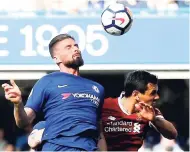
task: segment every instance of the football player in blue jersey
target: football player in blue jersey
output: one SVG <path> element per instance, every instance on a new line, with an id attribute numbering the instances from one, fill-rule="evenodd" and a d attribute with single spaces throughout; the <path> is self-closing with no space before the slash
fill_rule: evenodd
<path id="1" fill-rule="evenodd" d="M 79 76 L 79 67 L 83 65 L 83 60 L 78 45 L 73 37 L 67 34 L 60 34 L 52 39 L 49 46 L 50 55 L 59 67 L 60 71 L 58 72 L 54 72 L 43 77 L 35 84 L 24 107 L 20 89 L 13 80 L 10 81 L 11 85 L 7 83 L 1 85 L 3 86 L 5 93 L 5 98 L 14 104 L 14 115 L 16 123 L 19 128 L 23 128 L 32 123 L 38 113 L 42 113 L 46 122 L 46 126 L 42 138 L 43 144 L 42 151 L 91 151 L 97 150 L 98 138 L 100 143 L 105 149 L 101 150 L 106 150 L 106 146 L 104 138 L 100 128 L 101 128 L 99 124 L 104 97 L 104 88 L 96 82 L 83 78 Z"/>

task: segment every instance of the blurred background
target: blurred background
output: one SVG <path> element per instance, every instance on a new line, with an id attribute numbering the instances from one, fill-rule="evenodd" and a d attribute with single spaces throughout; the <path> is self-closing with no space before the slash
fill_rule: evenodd
<path id="1" fill-rule="evenodd" d="M 85 64 L 81 69 L 81 75 L 85 77 L 96 81 L 100 83 L 105 87 L 106 97 L 118 97 L 123 89 L 124 77 L 129 71 L 139 69 L 147 70 L 157 75 L 160 80 L 159 87 L 160 100 L 158 101 L 156 106 L 160 109 L 166 119 L 174 123 L 178 131 L 179 137 L 174 141 L 169 141 L 163 138 L 152 129 L 148 134 L 141 151 L 156 151 L 160 149 L 171 151 L 178 151 L 180 150 L 189 151 L 189 80 L 190 76 L 189 69 L 189 41 L 189 14 L 190 10 L 189 7 L 190 1 L 188 0 L 124 0 L 118 0 L 129 7 L 133 13 L 134 20 L 133 25 L 129 32 L 122 36 L 112 36 L 108 34 L 102 29 L 100 16 L 103 10 L 110 4 L 116 0 L 20 0 L 0 0 L 0 83 L 9 82 L 9 79 L 15 79 L 23 94 L 25 102 L 35 82 L 43 76 L 59 69 L 51 59 L 48 50 L 48 44 L 52 37 L 60 33 L 69 33 L 75 37 L 78 42 L 84 58 Z M 27 142 L 27 135 L 32 131 L 32 126 L 24 129 L 20 129 L 16 126 L 13 115 L 13 105 L 5 100 L 3 91 L 1 87 L 0 92 L 0 151 L 24 151 L 29 150 Z M 40 116 L 34 123 L 41 119 Z"/>

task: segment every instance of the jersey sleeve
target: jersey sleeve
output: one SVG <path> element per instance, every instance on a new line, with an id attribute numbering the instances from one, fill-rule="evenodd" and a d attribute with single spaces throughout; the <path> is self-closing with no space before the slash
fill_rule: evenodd
<path id="1" fill-rule="evenodd" d="M 41 121 L 37 123 L 33 128 L 33 130 L 38 129 L 36 130 L 44 129 L 46 124 L 45 121 Z"/>
<path id="2" fill-rule="evenodd" d="M 29 96 L 27 101 L 25 107 L 28 107 L 32 109 L 36 112 L 40 112 L 44 101 L 47 99 L 47 87 L 48 89 L 47 84 L 48 86 L 49 82 L 47 79 L 43 78 L 39 80 L 38 80 L 32 89 Z"/>

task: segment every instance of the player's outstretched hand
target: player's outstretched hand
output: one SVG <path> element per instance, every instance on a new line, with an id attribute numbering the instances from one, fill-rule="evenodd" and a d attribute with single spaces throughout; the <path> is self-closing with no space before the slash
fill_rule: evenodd
<path id="1" fill-rule="evenodd" d="M 143 118 L 150 121 L 153 121 L 155 117 L 155 112 L 153 107 L 147 104 L 140 102 L 137 104 L 135 104 L 135 108 L 139 111 L 139 115 Z"/>
<path id="2" fill-rule="evenodd" d="M 14 81 L 15 80 L 10 80 L 10 84 L 6 83 L 2 84 L 2 88 L 3 88 L 5 93 L 5 97 L 6 99 L 11 101 L 11 102 L 15 104 L 19 104 L 21 101 L 22 103 L 21 92 L 19 88 Z"/>

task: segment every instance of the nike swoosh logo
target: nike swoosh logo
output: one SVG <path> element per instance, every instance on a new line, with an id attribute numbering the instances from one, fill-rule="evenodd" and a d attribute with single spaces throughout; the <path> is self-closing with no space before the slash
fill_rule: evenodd
<path id="1" fill-rule="evenodd" d="M 112 18 L 112 20 L 117 20 L 121 21 L 121 24 L 120 25 L 124 23 L 125 21 L 125 19 L 123 18 Z"/>
<path id="2" fill-rule="evenodd" d="M 69 85 L 58 85 L 58 88 L 62 88 L 67 86 Z"/>

